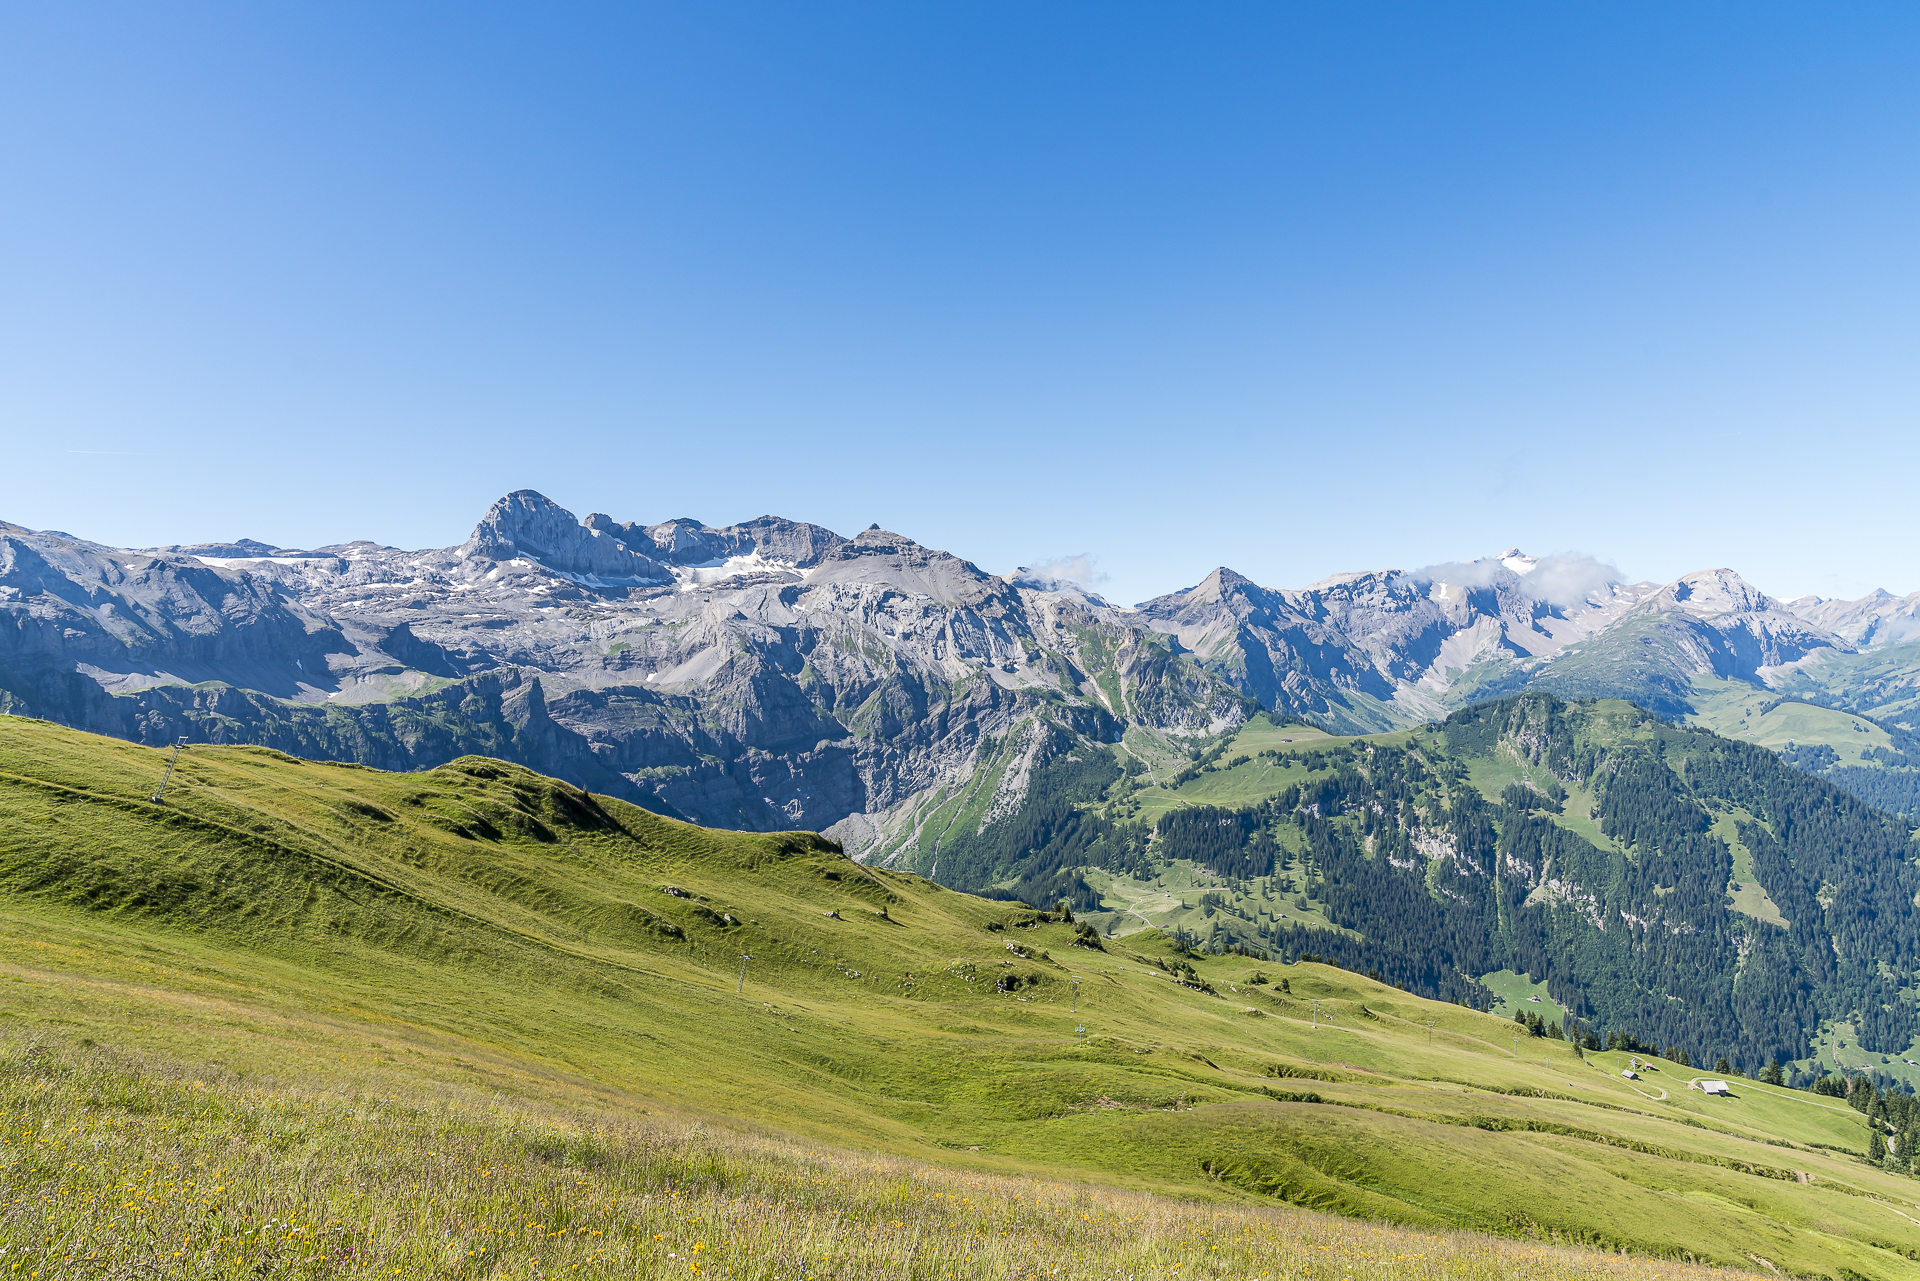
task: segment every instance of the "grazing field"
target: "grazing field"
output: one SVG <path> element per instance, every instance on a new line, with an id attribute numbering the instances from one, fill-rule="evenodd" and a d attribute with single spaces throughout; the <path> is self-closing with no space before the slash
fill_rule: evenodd
<path id="1" fill-rule="evenodd" d="M 120 1053 L 16 1035 L 0 1047 L 0 1081 L 6 1088 L 6 1267 L 28 1277 L 135 1276 L 216 1278 L 369 1276 L 452 1277 L 507 1276 L 821 1278 L 1195 1277 L 1390 1278 L 1704 1278 L 1725 1272 L 1443 1231 L 1409 1231 L 1301 1211 L 1169 1198 L 1045 1179 L 956 1170 L 885 1155 L 861 1155 L 677 1120 L 481 1100 L 376 1073 L 349 1073 L 317 1085 L 263 1084 L 214 1068 L 144 1062 Z"/>
<path id="2" fill-rule="evenodd" d="M 1338 930 L 1326 917 L 1320 904 L 1304 895 L 1306 877 L 1297 865 L 1282 865 L 1276 874 L 1242 883 L 1210 873 L 1186 859 L 1169 860 L 1150 881 L 1102 869 L 1088 869 L 1081 875 L 1102 896 L 1102 909 L 1084 914 L 1104 931 L 1111 925 L 1113 937 L 1125 939 L 1144 930 L 1184 930 L 1201 940 L 1217 933 L 1223 941 L 1254 932 L 1233 927 L 1263 921 L 1289 921 L 1321 929 Z"/>
<path id="3" fill-rule="evenodd" d="M 1883 727 L 1865 717 L 1804 702 L 1784 700 L 1776 693 L 1737 682 L 1725 682 L 1702 676 L 1694 680 L 1698 709 L 1690 722 L 1730 737 L 1738 737 L 1777 750 L 1790 744 L 1831 746 L 1848 763 L 1858 763 L 1862 749 L 1888 749 L 1896 746 Z"/>
<path id="4" fill-rule="evenodd" d="M 1144 820 L 1152 822 L 1167 811 L 1191 805 L 1239 806 L 1269 798 L 1289 784 L 1308 778 L 1308 770 L 1292 757 L 1319 747 L 1328 747 L 1344 741 L 1314 727 L 1291 723 L 1278 725 L 1263 716 L 1249 721 L 1220 752 L 1221 761 L 1213 768 L 1186 782 L 1173 785 L 1182 767 L 1189 763 L 1183 758 L 1161 759 L 1154 773 L 1142 780 L 1145 785 L 1130 796 Z M 1381 741 L 1397 741 L 1405 735 L 1385 735 Z"/>
<path id="5" fill-rule="evenodd" d="M 1338 968 L 1184 953 L 1155 932 L 1104 940 L 1055 914 L 967 897 L 912 876 L 860 867 L 814 836 L 707 832 L 478 757 L 412 776 L 300 761 L 252 747 L 188 752 L 163 807 L 146 800 L 165 765 L 161 752 L 0 716 L 0 983 L 7 1217 L 0 1271 L 26 1276 L 481 1275 L 998 1276 L 1680 1276 L 1680 1261 L 1821 1276 L 1907 1277 L 1920 1253 L 1920 1183 L 1866 1165 L 1863 1118 L 1811 1096 L 1706 1098 L 1672 1065 L 1658 1094 L 1559 1040 L 1513 1037 L 1512 1022 L 1415 997 Z"/>
<path id="6" fill-rule="evenodd" d="M 1546 984 L 1533 982 L 1529 976 L 1503 970 L 1479 976 L 1479 982 L 1493 993 L 1497 1000 L 1491 1012 L 1499 1017 L 1511 1019 L 1516 1011 L 1525 1011 L 1537 1014 L 1547 1021 L 1565 1024 L 1568 1011 L 1551 997 Z"/>

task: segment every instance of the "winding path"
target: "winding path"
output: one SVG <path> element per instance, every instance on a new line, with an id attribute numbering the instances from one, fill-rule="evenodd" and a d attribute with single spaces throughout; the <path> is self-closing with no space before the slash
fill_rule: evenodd
<path id="1" fill-rule="evenodd" d="M 1141 762 L 1147 773 L 1150 783 L 1155 787 L 1166 791 L 1169 798 L 1178 806 L 1184 808 L 1193 807 L 1193 803 L 1171 791 L 1168 785 L 1159 784 L 1153 773 L 1152 765 L 1145 757 L 1132 751 L 1122 740 L 1114 744 L 1119 747 L 1131 757 Z"/>
<path id="2" fill-rule="evenodd" d="M 1139 760 L 1146 770 L 1150 781 L 1157 788 L 1159 785 L 1153 775 L 1151 763 L 1145 758 L 1134 752 L 1122 740 L 1117 740 L 1116 745 L 1134 759 Z"/>

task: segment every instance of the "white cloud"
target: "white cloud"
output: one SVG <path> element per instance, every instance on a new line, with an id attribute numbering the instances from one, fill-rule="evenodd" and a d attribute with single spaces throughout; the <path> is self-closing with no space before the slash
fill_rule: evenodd
<path id="1" fill-rule="evenodd" d="M 1565 552 L 1544 557 L 1521 582 L 1521 589 L 1531 597 L 1564 607 L 1583 603 L 1590 595 L 1624 579 L 1617 567 L 1582 553 Z"/>
<path id="2" fill-rule="evenodd" d="M 1073 586 L 1085 592 L 1108 580 L 1109 575 L 1098 569 L 1095 559 L 1089 552 L 1051 559 L 1034 566 L 1020 566 L 1013 576 L 1016 583 L 1045 590 L 1054 590 L 1064 586 Z"/>
<path id="3" fill-rule="evenodd" d="M 1504 579 L 1518 577 L 1497 559 L 1488 558 L 1469 562 L 1450 562 L 1433 565 L 1410 572 L 1407 577 L 1417 583 L 1440 582 L 1469 589 L 1489 587 Z"/>
<path id="4" fill-rule="evenodd" d="M 1583 603 L 1593 593 L 1623 580 L 1618 568 L 1583 553 L 1565 552 L 1544 557 L 1525 575 L 1516 574 L 1497 558 L 1438 564 L 1410 572 L 1406 577 L 1417 583 L 1439 582 L 1468 589 L 1488 587 L 1509 580 L 1526 596 L 1565 608 Z"/>

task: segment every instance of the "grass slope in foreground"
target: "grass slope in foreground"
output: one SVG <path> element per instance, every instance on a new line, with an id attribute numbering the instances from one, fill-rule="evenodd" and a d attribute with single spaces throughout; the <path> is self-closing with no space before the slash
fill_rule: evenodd
<path id="1" fill-rule="evenodd" d="M 1865 1166 L 1859 1115 L 1784 1091 L 1708 1100 L 1677 1069 L 1629 1083 L 1605 1055 L 1585 1061 L 1562 1042 L 1512 1039 L 1512 1024 L 1315 965 L 1256 968 L 1243 958 L 1182 957 L 1148 936 L 1090 951 L 1067 923 L 852 863 L 813 836 L 708 832 L 485 759 L 406 776 L 295 760 L 258 748 L 197 749 L 184 758 L 164 808 L 149 804 L 163 754 L 18 718 L 0 717 L 0 1014 L 5 1016 L 6 1249 L 31 1275 L 384 1275 L 791 1275 L 804 1256 L 819 1275 L 1452 1276 L 1678 1275 L 1675 1269 L 1449 1234 L 1458 1229 L 1832 1277 L 1911 1276 L 1920 1241 L 1910 1183 Z M 1329 1210 L 1399 1227 L 1360 1228 L 1304 1212 Z M 735 1137 L 710 1127 L 718 1119 L 784 1138 Z"/>

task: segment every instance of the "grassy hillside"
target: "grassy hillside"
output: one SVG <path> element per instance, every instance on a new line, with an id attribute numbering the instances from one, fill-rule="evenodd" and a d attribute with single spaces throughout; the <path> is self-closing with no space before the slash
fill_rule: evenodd
<path id="1" fill-rule="evenodd" d="M 97 1275 L 87 1258 L 140 1259 L 151 1275 L 467 1275 L 555 1267 L 569 1275 L 802 1274 L 845 1276 L 1194 1275 L 1558 1276 L 1638 1267 L 1452 1236 L 1459 1229 L 1824 1276 L 1905 1277 L 1920 1254 L 1920 1183 L 1865 1165 L 1865 1119 L 1831 1100 L 1741 1083 L 1734 1099 L 1707 1099 L 1676 1065 L 1626 1081 L 1616 1061 L 1327 966 L 1181 954 L 1149 931 L 1088 947 L 1073 923 L 852 863 L 814 836 L 712 833 L 475 757 L 415 775 L 303 762 L 259 748 L 193 748 L 161 807 L 147 801 L 165 766 L 162 752 L 0 716 L 0 974 L 10 1254 L 44 1277 Z M 1393 1227 L 1358 1230 L 1299 1211 L 1336 1211 Z M 777 1142 L 703 1130 L 715 1120 L 786 1137 Z"/>
<path id="2" fill-rule="evenodd" d="M 1920 683 L 1915 674 L 1920 665 L 1920 639 L 1876 646 L 1855 654 L 1838 654 L 1783 674 L 1779 679 L 1780 690 L 1789 696 L 1807 697 L 1812 701 L 1831 704 L 1887 724 L 1901 725 L 1911 731 L 1920 731 Z"/>
<path id="3" fill-rule="evenodd" d="M 1865 749 L 1890 749 L 1895 746 L 1885 729 L 1869 719 L 1841 711 L 1783 698 L 1778 694 L 1738 682 L 1696 678 L 1699 695 L 1691 722 L 1729 737 L 1741 738 L 1778 751 L 1790 745 L 1826 744 L 1850 762 L 1857 763 Z"/>

